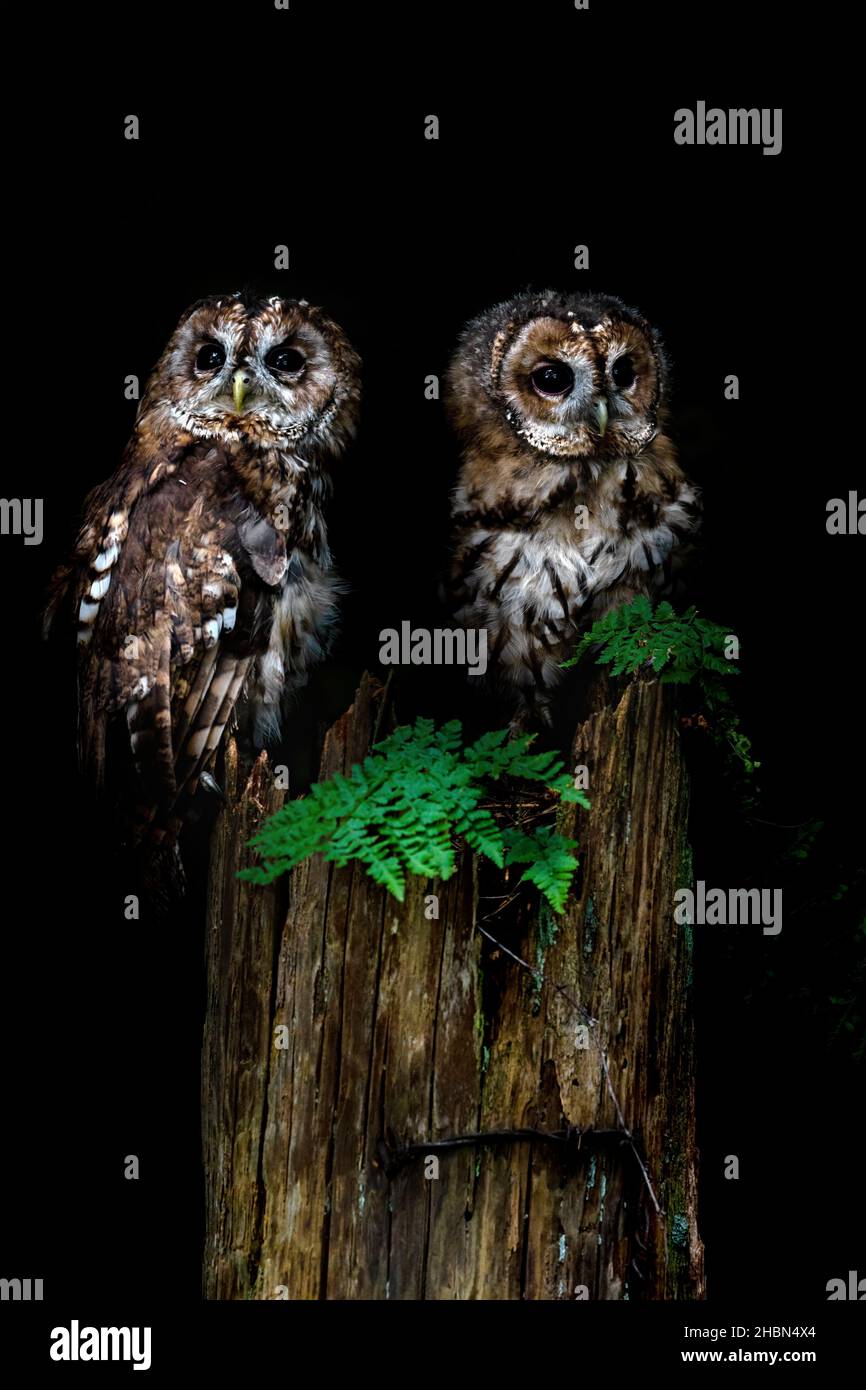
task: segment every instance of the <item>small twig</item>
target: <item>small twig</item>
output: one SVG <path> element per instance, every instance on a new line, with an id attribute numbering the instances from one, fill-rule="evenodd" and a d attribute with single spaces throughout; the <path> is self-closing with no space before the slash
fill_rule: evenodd
<path id="1" fill-rule="evenodd" d="M 516 823 L 518 827 L 523 827 L 544 816 L 550 815 L 556 808 L 552 805 L 547 805 L 532 815 L 519 818 Z"/>
<path id="2" fill-rule="evenodd" d="M 381 698 L 369 746 L 373 747 L 378 741 L 381 726 L 389 703 L 390 691 L 394 674 L 393 667 L 388 673 L 385 682 L 381 687 Z"/>
<path id="3" fill-rule="evenodd" d="M 482 809 L 506 809 L 511 810 L 515 808 L 529 807 L 536 808 L 544 802 L 547 808 L 553 809 L 556 803 L 549 798 L 539 798 L 519 802 L 511 799 L 495 800 L 491 800 L 482 804 Z"/>
<path id="4" fill-rule="evenodd" d="M 585 1144 L 588 1148 L 629 1143 L 620 1129 L 595 1130 L 591 1129 L 581 1130 L 574 1127 L 565 1130 L 552 1132 L 526 1128 L 520 1128 L 473 1132 L 443 1140 L 419 1142 L 397 1147 L 390 1146 L 381 1138 L 377 1146 L 380 1163 L 387 1176 L 391 1177 L 412 1159 L 485 1143 L 544 1142 L 571 1146 L 577 1153 Z"/>
<path id="5" fill-rule="evenodd" d="M 539 968 L 532 966 L 522 959 L 483 928 L 480 923 L 476 922 L 477 930 L 500 950 L 510 957 L 513 961 L 533 975 L 542 984 L 547 985 L 563 995 L 568 1003 L 578 1012 L 588 1025 L 595 1027 L 598 1021 L 591 1016 L 584 1006 L 570 996 L 563 985 L 551 985 Z M 488 920 L 489 916 L 496 915 L 492 913 L 480 921 Z M 511 899 L 517 896 L 516 892 Z"/>
<path id="6" fill-rule="evenodd" d="M 519 888 L 508 895 L 504 895 L 505 900 L 501 902 L 500 906 L 479 920 L 486 921 L 497 915 L 506 909 L 519 895 Z M 478 930 L 484 930 L 479 925 Z"/>

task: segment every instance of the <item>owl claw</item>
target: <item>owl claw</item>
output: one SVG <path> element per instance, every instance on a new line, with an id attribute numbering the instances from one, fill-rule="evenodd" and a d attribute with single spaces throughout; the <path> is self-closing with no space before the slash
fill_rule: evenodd
<path id="1" fill-rule="evenodd" d="M 223 790 L 209 771 L 203 771 L 200 776 L 200 784 L 208 791 L 216 795 L 223 805 L 226 801 L 226 797 Z"/>
<path id="2" fill-rule="evenodd" d="M 526 732 L 526 723 L 524 715 L 518 714 L 511 719 L 508 726 L 508 731 L 509 739 L 512 740 L 519 738 Z"/>
<path id="3" fill-rule="evenodd" d="M 530 733 L 535 733 L 540 728 L 551 729 L 553 725 L 553 717 L 550 704 L 539 699 L 526 706 L 522 706 L 513 716 L 508 726 L 510 739 L 515 739 Z"/>

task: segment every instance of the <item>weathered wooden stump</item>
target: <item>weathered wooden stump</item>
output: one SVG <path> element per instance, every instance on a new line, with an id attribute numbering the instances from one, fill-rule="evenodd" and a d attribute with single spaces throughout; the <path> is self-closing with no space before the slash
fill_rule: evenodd
<path id="1" fill-rule="evenodd" d="M 263 755 L 244 781 L 233 747 L 227 753 L 227 804 L 214 831 L 208 920 L 208 1001 L 203 1054 L 203 1125 L 207 1212 L 204 1286 L 206 1298 L 454 1299 L 695 1298 L 703 1294 L 702 1249 L 697 1230 L 689 935 L 673 922 L 674 891 L 688 883 L 687 784 L 668 689 L 644 682 L 630 685 L 576 729 L 572 759 L 589 767 L 592 812 L 562 806 L 559 828 L 580 840 L 581 873 L 563 918 L 537 905 L 508 926 L 479 895 L 478 868 L 467 853 L 447 884 L 409 880 L 404 904 L 377 888 L 357 865 L 339 869 L 314 858 L 292 874 L 287 912 L 278 891 L 238 882 L 235 871 L 251 860 L 244 844 L 281 801 Z M 380 711 L 381 689 L 365 676 L 352 707 L 327 734 L 319 778 L 348 769 L 366 755 Z M 449 1149 L 429 1146 L 484 1131 L 498 1135 Z M 562 1141 L 501 1135 L 526 1129 L 562 1135 Z M 635 1143 L 619 1136 L 623 1120 Z"/>

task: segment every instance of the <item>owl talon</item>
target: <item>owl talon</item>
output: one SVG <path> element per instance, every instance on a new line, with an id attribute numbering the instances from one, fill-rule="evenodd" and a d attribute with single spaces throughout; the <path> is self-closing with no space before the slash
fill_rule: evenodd
<path id="1" fill-rule="evenodd" d="M 548 729 L 553 729 L 553 718 L 550 705 L 546 703 L 544 704 L 539 704 L 536 709 L 536 713 L 539 723 L 544 727 Z"/>
<path id="2" fill-rule="evenodd" d="M 509 723 L 508 728 L 508 732 L 509 740 L 514 740 L 523 736 L 528 732 L 527 722 L 525 714 L 521 713 L 514 716 Z"/>
<path id="3" fill-rule="evenodd" d="M 210 772 L 205 771 L 200 774 L 200 785 L 210 792 L 217 796 L 221 804 L 226 804 L 226 797 L 224 791 L 217 782 Z"/>

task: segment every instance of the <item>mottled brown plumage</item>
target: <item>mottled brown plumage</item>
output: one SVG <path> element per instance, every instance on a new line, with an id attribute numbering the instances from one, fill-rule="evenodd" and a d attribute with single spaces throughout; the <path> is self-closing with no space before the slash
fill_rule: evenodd
<path id="1" fill-rule="evenodd" d="M 125 719 L 137 776 L 135 803 L 125 806 L 135 840 L 172 841 L 203 775 L 208 774 L 227 723 L 242 702 L 251 738 L 258 744 L 277 731 L 282 697 L 301 682 L 326 648 L 340 586 L 331 567 L 323 510 L 330 488 L 325 462 L 342 451 L 354 433 L 359 395 L 358 358 L 337 325 L 307 303 L 281 299 L 251 300 L 235 295 L 203 300 L 184 313 L 147 385 L 120 469 L 89 496 L 72 562 L 56 575 L 46 622 L 66 612 L 71 639 L 77 625 L 79 660 L 79 722 L 82 763 L 98 782 L 104 780 L 111 729 Z"/>
<path id="2" fill-rule="evenodd" d="M 462 464 L 452 503 L 454 530 L 452 589 L 457 617 L 464 626 L 487 630 L 492 669 L 516 708 L 515 725 L 548 717 L 551 694 L 581 626 L 640 593 L 658 593 L 669 580 L 673 550 L 697 527 L 698 495 L 677 464 L 673 445 L 665 432 L 667 366 L 658 335 L 640 315 L 610 296 L 569 296 L 550 292 L 521 295 L 488 311 L 466 327 L 448 373 L 448 410 L 462 447 Z"/>

